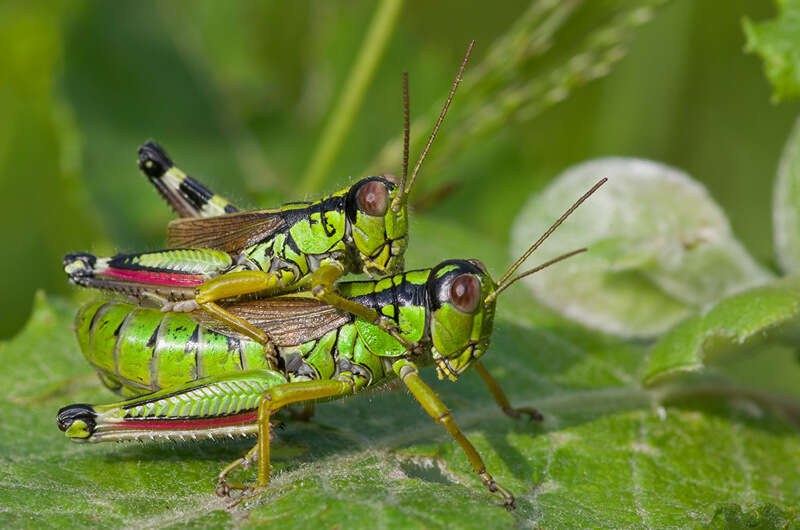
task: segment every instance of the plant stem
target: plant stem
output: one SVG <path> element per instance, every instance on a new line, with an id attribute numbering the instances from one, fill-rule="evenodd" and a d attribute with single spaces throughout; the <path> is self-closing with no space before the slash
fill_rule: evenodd
<path id="1" fill-rule="evenodd" d="M 363 100 L 364 94 L 374 75 L 377 65 L 396 26 L 403 0 L 381 0 L 376 10 L 358 56 L 348 76 L 348 80 L 341 93 L 337 104 L 325 127 L 320 141 L 301 182 L 301 193 L 309 193 L 315 191 L 319 188 L 337 155 L 352 126 L 353 121 Z"/>

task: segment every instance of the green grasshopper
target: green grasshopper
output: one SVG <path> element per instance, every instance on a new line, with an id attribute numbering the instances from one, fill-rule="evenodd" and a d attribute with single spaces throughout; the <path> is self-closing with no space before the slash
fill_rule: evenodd
<path id="1" fill-rule="evenodd" d="M 317 299 L 363 318 L 373 315 L 368 308 L 337 293 L 334 284 L 343 274 L 363 272 L 371 276 L 393 274 L 402 270 L 408 239 L 407 209 L 409 196 L 422 163 L 444 118 L 461 79 L 474 42 L 469 45 L 448 97 L 426 145 L 410 175 L 407 179 L 409 132 L 407 75 L 404 75 L 404 154 L 401 180 L 387 174 L 365 178 L 351 186 L 312 202 L 289 203 L 275 209 L 243 211 L 176 168 L 163 149 L 150 141 L 139 149 L 139 165 L 167 201 L 182 217 L 169 223 L 167 240 L 172 249 L 102 258 L 86 253 L 69 254 L 64 261 L 65 271 L 72 282 L 82 286 L 119 291 L 135 296 L 140 301 L 153 300 L 165 311 L 190 311 L 202 309 L 241 334 L 265 345 L 269 337 L 256 326 L 225 309 L 218 301 L 246 296 L 265 297 L 309 288 Z M 378 317 L 377 325 L 394 334 L 398 334 L 389 318 Z"/>
<path id="2" fill-rule="evenodd" d="M 523 414 L 541 420 L 535 408 L 515 408 L 479 360 L 490 344 L 497 296 L 517 280 L 586 249 L 571 252 L 512 278 L 513 274 L 543 241 L 590 195 L 604 182 L 604 178 L 580 199 L 495 282 L 479 260 L 447 260 L 430 269 L 408 271 L 376 281 L 345 282 L 337 284 L 341 295 L 370 309 L 366 320 L 309 297 L 294 295 L 227 303 L 226 310 L 250 321 L 271 338 L 267 343 L 255 342 L 198 311 L 193 314 L 170 313 L 114 302 L 99 302 L 82 307 L 76 319 L 77 336 L 85 356 L 103 377 L 127 394 L 150 393 L 108 405 L 73 404 L 59 410 L 58 426 L 70 439 L 80 442 L 118 441 L 151 438 L 213 438 L 257 433 L 258 442 L 246 455 L 224 468 L 218 477 L 217 494 L 226 495 L 233 489 L 248 490 L 249 486 L 227 480 L 231 470 L 258 460 L 258 479 L 250 494 L 266 487 L 270 479 L 270 418 L 280 408 L 296 403 L 334 399 L 384 384 L 388 379 L 399 378 L 433 419 L 442 424 L 461 446 L 484 485 L 492 492 L 500 492 L 507 507 L 514 508 L 514 496 L 493 479 L 475 448 L 460 431 L 447 407 L 418 374 L 418 366 L 434 364 L 440 379 L 456 380 L 468 367 L 474 367 L 506 414 L 519 419 Z M 374 324 L 377 314 L 392 319 L 400 331 L 395 337 Z"/>

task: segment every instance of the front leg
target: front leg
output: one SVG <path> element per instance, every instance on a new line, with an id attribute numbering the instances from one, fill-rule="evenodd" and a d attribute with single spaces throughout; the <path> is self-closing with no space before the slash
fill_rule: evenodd
<path id="1" fill-rule="evenodd" d="M 395 372 L 430 416 L 437 422 L 443 424 L 453 438 L 457 441 L 464 451 L 474 470 L 479 476 L 486 487 L 492 492 L 497 492 L 503 497 L 505 506 L 509 509 L 515 509 L 515 499 L 511 492 L 499 485 L 487 471 L 484 463 L 478 452 L 460 430 L 454 421 L 450 412 L 446 406 L 436 394 L 419 376 L 416 365 L 406 360 L 398 360 L 393 367 Z"/>
<path id="2" fill-rule="evenodd" d="M 520 419 L 522 414 L 528 415 L 530 419 L 538 421 L 543 421 L 543 415 L 536 409 L 527 407 L 517 408 L 512 407 L 505 393 L 496 381 L 486 369 L 479 361 L 473 361 L 473 365 L 476 371 L 483 380 L 489 389 L 498 405 L 505 414 L 515 419 Z"/>
<path id="3" fill-rule="evenodd" d="M 312 275 L 311 284 L 311 292 L 316 299 L 348 312 L 371 323 L 376 323 L 380 316 L 375 310 L 341 296 L 337 291 L 334 283 L 343 276 L 345 272 L 343 265 L 335 260 L 324 260 Z"/>

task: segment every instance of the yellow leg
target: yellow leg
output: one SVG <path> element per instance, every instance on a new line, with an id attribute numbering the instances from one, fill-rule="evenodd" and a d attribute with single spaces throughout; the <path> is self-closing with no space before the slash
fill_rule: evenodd
<path id="1" fill-rule="evenodd" d="M 505 506 L 510 509 L 515 509 L 514 496 L 507 490 L 498 484 L 486 470 L 485 466 L 478 452 L 460 430 L 454 421 L 450 412 L 446 406 L 429 386 L 419 377 L 417 367 L 409 361 L 401 360 L 394 364 L 394 369 L 403 382 L 426 411 L 436 422 L 443 424 L 448 431 L 463 449 L 474 470 L 479 476 L 486 487 L 492 492 L 497 492 L 503 496 Z"/>
<path id="2" fill-rule="evenodd" d="M 280 290 L 282 286 L 278 276 L 272 273 L 260 271 L 238 271 L 227 273 L 208 280 L 197 289 L 195 299 L 200 304 L 241 295 L 267 290 Z"/>
<path id="3" fill-rule="evenodd" d="M 337 262 L 328 262 L 323 264 L 313 273 L 312 280 L 312 294 L 319 300 L 348 312 L 369 322 L 377 322 L 381 316 L 378 312 L 363 305 L 343 297 L 336 292 L 335 283 L 344 273 L 342 266 Z"/>
<path id="4" fill-rule="evenodd" d="M 246 490 L 248 486 L 239 482 L 230 482 L 227 478 L 230 473 L 239 467 L 244 466 L 246 469 L 257 456 L 257 446 L 254 446 L 244 457 L 240 458 L 228 465 L 219 473 L 216 491 L 217 495 L 221 497 L 225 497 L 230 495 L 231 490 Z"/>
<path id="5" fill-rule="evenodd" d="M 196 290 L 195 301 L 200 307 L 234 330 L 264 345 L 269 342 L 270 337 L 247 321 L 232 314 L 215 303 L 218 300 L 265 291 L 279 292 L 283 287 L 277 275 L 261 271 L 238 271 L 224 274 L 206 281 Z M 393 336 L 405 347 L 412 352 L 416 346 L 403 339 L 394 323 L 373 309 L 343 297 L 336 292 L 335 283 L 344 273 L 343 267 L 338 262 L 330 260 L 321 264 L 312 277 L 312 294 L 319 300 L 363 319 L 378 326 Z"/>
<path id="6" fill-rule="evenodd" d="M 257 445 L 258 461 L 258 476 L 256 488 L 264 488 L 270 481 L 270 446 L 269 425 L 270 415 L 282 407 L 294 403 L 350 394 L 355 390 L 352 383 L 348 381 L 319 380 L 284 384 L 276 386 L 267 391 L 260 402 L 258 410 L 258 441 Z"/>
<path id="7" fill-rule="evenodd" d="M 317 299 L 342 310 L 346 311 L 375 325 L 390 334 L 396 339 L 409 351 L 417 350 L 417 345 L 410 343 L 401 336 L 399 328 L 393 322 L 376 311 L 361 304 L 343 297 L 336 292 L 335 283 L 344 273 L 342 266 L 337 262 L 328 262 L 321 265 L 314 273 L 312 277 L 312 293 Z"/>
<path id="8" fill-rule="evenodd" d="M 200 307 L 231 328 L 262 344 L 267 344 L 270 338 L 263 332 L 245 320 L 234 315 L 222 308 L 214 302 L 222 299 L 264 291 L 278 291 L 282 286 L 278 278 L 275 274 L 259 271 L 238 271 L 224 274 L 207 281 L 196 289 L 195 300 Z"/>
<path id="9" fill-rule="evenodd" d="M 256 461 L 258 454 L 257 455 L 258 444 L 248 451 L 245 456 L 234 461 L 221 470 L 218 476 L 218 480 L 216 490 L 217 496 L 224 497 L 230 496 L 231 490 L 247 490 L 249 486 L 243 483 L 228 480 L 229 474 L 240 467 L 248 469 L 251 464 Z M 277 427 L 281 427 L 282 423 L 278 421 L 270 421 L 270 440 L 273 436 L 274 432 Z"/>
<path id="10" fill-rule="evenodd" d="M 515 419 L 520 419 L 522 414 L 527 414 L 529 418 L 538 421 L 542 421 L 543 417 L 539 411 L 533 408 L 526 407 L 520 408 L 516 408 L 512 407 L 506 395 L 500 386 L 482 364 L 478 361 L 474 361 L 473 365 L 476 371 L 483 380 L 489 389 L 498 405 L 505 414 Z"/>

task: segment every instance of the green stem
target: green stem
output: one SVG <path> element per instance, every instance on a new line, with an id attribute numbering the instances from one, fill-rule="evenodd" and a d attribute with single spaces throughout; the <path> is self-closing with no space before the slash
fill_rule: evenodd
<path id="1" fill-rule="evenodd" d="M 378 63 L 384 52 L 398 20 L 403 0 L 381 0 L 372 20 L 358 57 L 348 76 L 348 81 L 343 89 L 338 102 L 324 129 L 321 139 L 301 182 L 301 193 L 311 193 L 319 188 L 337 155 L 352 126 L 353 121 L 363 100 L 364 94 L 373 77 Z"/>

